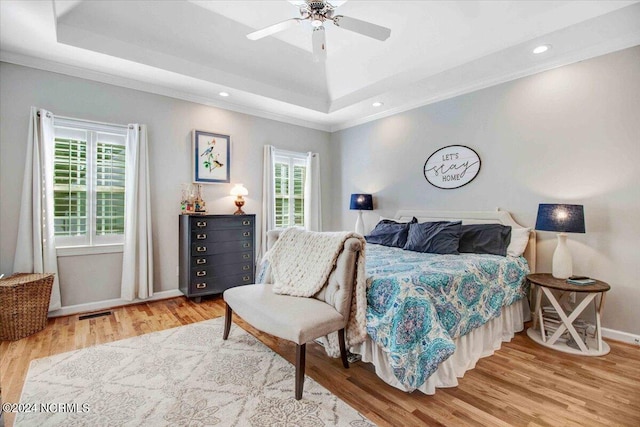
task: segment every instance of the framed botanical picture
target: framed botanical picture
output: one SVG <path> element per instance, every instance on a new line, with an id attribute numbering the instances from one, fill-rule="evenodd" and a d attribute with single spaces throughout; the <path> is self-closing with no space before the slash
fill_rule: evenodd
<path id="1" fill-rule="evenodd" d="M 230 183 L 230 136 L 221 134 L 196 130 L 193 130 L 194 182 L 199 183 Z"/>

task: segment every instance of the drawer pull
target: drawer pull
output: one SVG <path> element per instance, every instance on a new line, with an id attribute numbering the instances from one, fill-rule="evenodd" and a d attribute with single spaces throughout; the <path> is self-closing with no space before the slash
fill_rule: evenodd
<path id="1" fill-rule="evenodd" d="M 245 244 L 244 242 L 243 247 L 248 248 L 252 245 L 248 242 L 246 243 Z"/>
<path id="2" fill-rule="evenodd" d="M 204 258 L 200 258 L 196 260 L 196 264 L 200 265 L 205 264 L 206 264 L 206 259 Z"/>
<path id="3" fill-rule="evenodd" d="M 196 238 L 202 240 L 202 239 L 206 239 L 207 235 L 208 234 L 205 233 L 201 234 L 197 234 Z"/>
<path id="4" fill-rule="evenodd" d="M 198 271 L 196 274 L 197 277 L 201 277 L 206 276 L 206 271 Z"/>
<path id="5" fill-rule="evenodd" d="M 207 249 L 206 246 L 198 246 L 196 249 L 197 252 L 206 252 Z"/>
<path id="6" fill-rule="evenodd" d="M 197 285 L 196 283 L 196 288 L 199 289 L 203 289 L 207 287 L 206 283 L 198 283 Z"/>
<path id="7" fill-rule="evenodd" d="M 244 220 L 243 223 L 243 225 L 249 225 L 251 224 L 250 220 Z"/>
<path id="8" fill-rule="evenodd" d="M 206 227 L 207 223 L 206 221 L 197 221 L 196 225 L 201 228 L 204 227 Z"/>
<path id="9" fill-rule="evenodd" d="M 250 254 L 243 254 L 243 259 L 248 259 L 250 258 Z"/>
<path id="10" fill-rule="evenodd" d="M 248 281 L 250 280 L 250 276 L 244 276 L 243 279 L 243 281 Z"/>
<path id="11" fill-rule="evenodd" d="M 250 236 L 250 232 L 248 231 L 247 231 L 243 233 L 243 236 L 247 237 Z"/>
<path id="12" fill-rule="evenodd" d="M 250 269 L 250 266 L 249 265 L 245 265 L 242 267 L 242 271 L 243 270 L 245 271 Z"/>

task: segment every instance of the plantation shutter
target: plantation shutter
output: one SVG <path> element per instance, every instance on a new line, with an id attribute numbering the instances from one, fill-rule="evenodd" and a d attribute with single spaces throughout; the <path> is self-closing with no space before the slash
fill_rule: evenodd
<path id="1" fill-rule="evenodd" d="M 304 194 L 306 174 L 306 162 L 302 154 L 287 155 L 277 151 L 274 164 L 275 195 L 275 226 L 278 228 L 284 228 L 292 226 L 304 226 Z"/>
<path id="2" fill-rule="evenodd" d="M 57 247 L 86 246 L 122 243 L 124 236 L 125 212 L 125 151 L 126 147 L 125 128 L 78 120 L 56 118 L 54 122 L 55 140 L 54 167 L 54 225 Z"/>
<path id="3" fill-rule="evenodd" d="M 96 165 L 96 235 L 124 234 L 125 196 L 125 145 L 107 142 L 101 142 L 104 140 L 108 141 L 108 135 L 98 134 Z"/>
<path id="4" fill-rule="evenodd" d="M 306 171 L 306 165 L 294 165 L 293 196 L 293 225 L 298 226 L 304 226 L 304 195 Z"/>
<path id="5" fill-rule="evenodd" d="M 56 130 L 54 158 L 54 225 L 56 237 L 86 236 L 88 229 L 87 204 L 88 200 L 87 175 L 87 131 L 68 129 Z"/>

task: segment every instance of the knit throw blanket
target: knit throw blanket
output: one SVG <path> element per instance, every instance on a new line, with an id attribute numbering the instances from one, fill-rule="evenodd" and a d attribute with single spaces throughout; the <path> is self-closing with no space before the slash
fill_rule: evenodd
<path id="1" fill-rule="evenodd" d="M 361 249 L 357 255 L 356 276 L 352 292 L 351 305 L 349 318 L 346 328 L 346 343 L 347 347 L 360 343 L 366 338 L 366 304 L 365 249 L 366 243 L 363 237 L 353 232 L 312 232 L 290 227 L 282 233 L 276 243 L 265 256 L 270 265 L 274 293 L 303 297 L 311 297 L 317 294 L 327 282 L 347 239 L 353 237 L 361 240 Z M 329 356 L 337 358 L 340 354 L 337 333 L 333 333 L 322 340 L 325 345 L 325 350 Z"/>

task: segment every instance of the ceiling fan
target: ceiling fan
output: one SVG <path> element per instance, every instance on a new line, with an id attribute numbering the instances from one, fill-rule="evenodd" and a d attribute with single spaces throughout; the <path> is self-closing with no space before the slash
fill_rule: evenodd
<path id="1" fill-rule="evenodd" d="M 318 1 L 307 0 L 303 1 L 291 1 L 289 2 L 299 7 L 301 18 L 292 18 L 287 20 L 247 34 L 247 38 L 251 40 L 257 40 L 277 33 L 298 25 L 304 21 L 309 21 L 313 27 L 312 40 L 313 55 L 315 62 L 326 60 L 326 42 L 324 25 L 325 21 L 330 21 L 338 27 L 351 31 L 382 41 L 386 40 L 390 36 L 391 30 L 385 27 L 357 19 L 335 14 L 335 9 L 347 1 L 333 1 L 333 5 L 327 1 Z"/>

